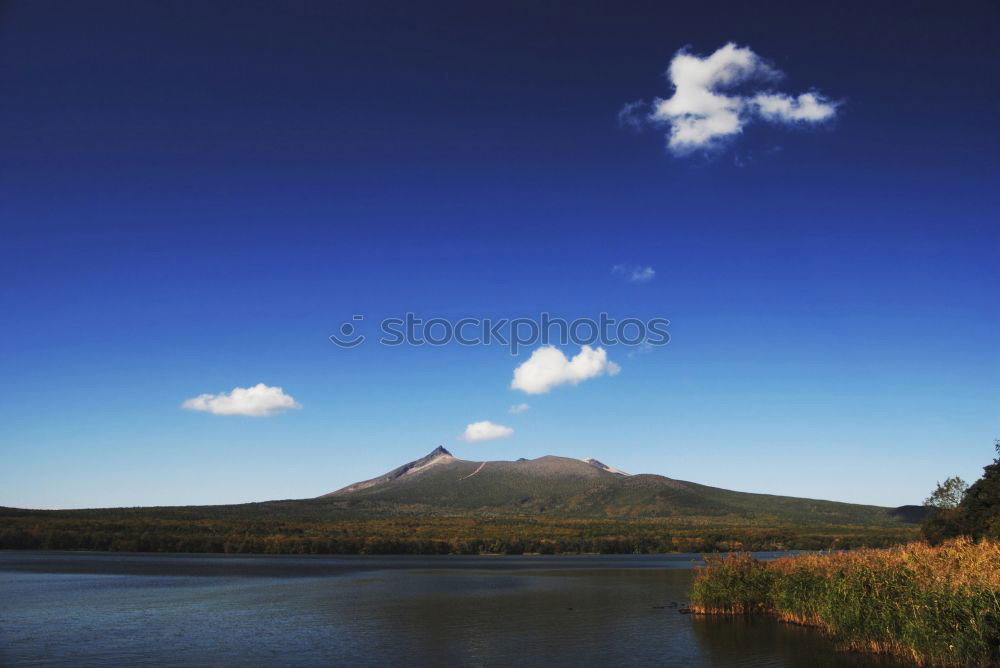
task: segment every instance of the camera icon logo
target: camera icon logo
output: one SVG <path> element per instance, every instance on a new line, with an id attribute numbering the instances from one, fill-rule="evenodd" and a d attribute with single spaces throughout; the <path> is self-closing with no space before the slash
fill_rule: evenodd
<path id="1" fill-rule="evenodd" d="M 355 325 L 351 322 L 344 322 L 339 329 L 340 337 L 337 333 L 329 335 L 329 339 L 336 345 L 343 348 L 353 348 L 363 343 L 366 338 L 363 334 L 356 333 Z M 355 314 L 351 320 L 358 322 L 363 321 L 364 316 Z"/>

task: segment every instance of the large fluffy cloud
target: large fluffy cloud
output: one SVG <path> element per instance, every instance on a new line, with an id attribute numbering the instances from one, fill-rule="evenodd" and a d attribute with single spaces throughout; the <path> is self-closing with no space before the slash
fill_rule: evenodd
<path id="1" fill-rule="evenodd" d="M 602 348 L 593 348 L 585 344 L 578 354 L 569 359 L 559 350 L 553 346 L 544 346 L 535 350 L 527 360 L 515 369 L 510 387 L 531 394 L 539 394 L 546 393 L 554 387 L 564 384 L 577 384 L 585 380 L 603 375 L 615 375 L 620 371 L 620 367 L 607 359 L 607 352 Z"/>
<path id="2" fill-rule="evenodd" d="M 183 402 L 182 408 L 195 411 L 200 411 L 218 415 L 271 416 L 288 410 L 302 408 L 292 396 L 285 394 L 281 387 L 271 387 L 259 382 L 256 386 L 245 388 L 234 388 L 230 393 L 203 394 Z"/>
<path id="3" fill-rule="evenodd" d="M 468 442 L 475 442 L 498 439 L 511 436 L 514 433 L 512 428 L 501 425 L 488 421 L 479 421 L 467 425 L 465 430 L 460 438 Z"/>
<path id="4" fill-rule="evenodd" d="M 763 89 L 783 76 L 781 72 L 770 66 L 749 48 L 729 43 L 704 58 L 681 49 L 674 57 L 669 66 L 668 77 L 675 91 L 669 99 L 655 99 L 649 120 L 669 127 L 668 146 L 677 155 L 716 147 L 726 140 L 740 133 L 745 125 L 755 119 L 785 123 L 820 123 L 835 116 L 837 104 L 814 92 L 801 94 L 796 97 Z"/>

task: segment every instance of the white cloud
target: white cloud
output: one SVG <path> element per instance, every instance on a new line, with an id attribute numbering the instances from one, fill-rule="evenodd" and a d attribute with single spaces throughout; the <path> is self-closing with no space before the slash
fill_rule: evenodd
<path id="1" fill-rule="evenodd" d="M 575 385 L 585 380 L 603 375 L 615 375 L 621 370 L 618 365 L 608 360 L 606 351 L 599 347 L 594 349 L 585 344 L 578 354 L 569 360 L 560 350 L 552 346 L 544 346 L 535 350 L 527 360 L 515 369 L 511 387 L 532 394 L 546 393 L 558 385 L 567 384 Z"/>
<path id="2" fill-rule="evenodd" d="M 234 388 L 230 393 L 203 394 L 182 402 L 182 408 L 189 410 L 206 412 L 219 415 L 270 416 L 292 409 L 302 408 L 292 396 L 285 394 L 281 387 L 271 387 L 259 382 L 256 386 L 245 388 Z"/>
<path id="3" fill-rule="evenodd" d="M 488 421 L 479 421 L 467 425 L 465 430 L 460 438 L 468 442 L 475 442 L 498 439 L 508 437 L 513 434 L 514 429 Z"/>
<path id="4" fill-rule="evenodd" d="M 626 354 L 629 359 L 639 356 L 651 353 L 656 348 L 652 344 L 646 341 L 634 347 Z"/>
<path id="5" fill-rule="evenodd" d="M 639 100 L 632 102 L 626 103 L 618 114 L 619 127 L 629 127 L 637 131 L 641 131 L 643 127 L 644 116 L 648 115 L 645 109 L 647 105 L 644 101 Z"/>
<path id="6" fill-rule="evenodd" d="M 793 122 L 799 121 L 810 122 L 820 122 L 831 118 L 835 113 L 835 105 L 828 102 L 816 94 L 810 93 L 804 93 L 795 98 L 782 94 L 759 94 L 752 98 L 759 114 L 764 118 L 769 120 Z"/>
<path id="7" fill-rule="evenodd" d="M 744 126 L 756 118 L 773 122 L 796 123 L 816 123 L 828 120 L 835 115 L 837 104 L 817 93 L 803 93 L 797 97 L 762 90 L 763 86 L 781 78 L 782 74 L 768 64 L 749 48 L 728 43 L 707 57 L 701 57 L 682 50 L 676 53 L 669 66 L 668 77 L 674 88 L 674 94 L 668 99 L 655 99 L 649 120 L 669 126 L 668 148 L 677 155 L 715 148 L 742 132 Z M 739 87 L 745 88 L 755 83 L 756 94 L 740 94 L 733 90 Z"/>
<path id="8" fill-rule="evenodd" d="M 629 275 L 629 280 L 633 282 L 648 282 L 654 277 L 656 272 L 652 267 L 647 266 L 640 269 L 635 270 Z"/>
<path id="9" fill-rule="evenodd" d="M 615 265 L 612 269 L 612 273 L 623 275 L 629 282 L 643 283 L 651 281 L 655 277 L 656 271 L 650 266 L 624 265 Z"/>
<path id="10" fill-rule="evenodd" d="M 512 414 L 519 414 L 529 410 L 530 406 L 526 403 L 519 403 L 521 404 L 513 405 L 510 407 L 508 412 Z"/>

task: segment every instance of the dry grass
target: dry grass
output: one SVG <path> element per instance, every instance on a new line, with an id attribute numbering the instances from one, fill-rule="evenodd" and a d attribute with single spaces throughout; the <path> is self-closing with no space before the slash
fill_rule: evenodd
<path id="1" fill-rule="evenodd" d="M 925 665 L 974 666 L 1000 664 L 1000 542 L 959 539 L 934 548 L 919 542 L 888 549 L 863 549 L 847 552 L 807 555 L 762 562 L 746 554 L 709 558 L 708 565 L 697 572 L 692 595 L 693 611 L 704 614 L 771 615 L 785 621 L 819 627 L 838 640 L 845 649 L 892 654 Z"/>

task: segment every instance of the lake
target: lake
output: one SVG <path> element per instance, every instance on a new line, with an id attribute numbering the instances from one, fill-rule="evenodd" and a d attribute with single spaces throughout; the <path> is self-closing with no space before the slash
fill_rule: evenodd
<path id="1" fill-rule="evenodd" d="M 139 555 L 107 553 L 0 552 L 0 666 L 445 666 L 809 666 L 887 666 L 893 663 L 838 651 L 815 630 L 776 623 L 707 618 L 679 613 L 676 606 L 686 601 L 697 555 L 358 557 L 210 555 Z"/>

